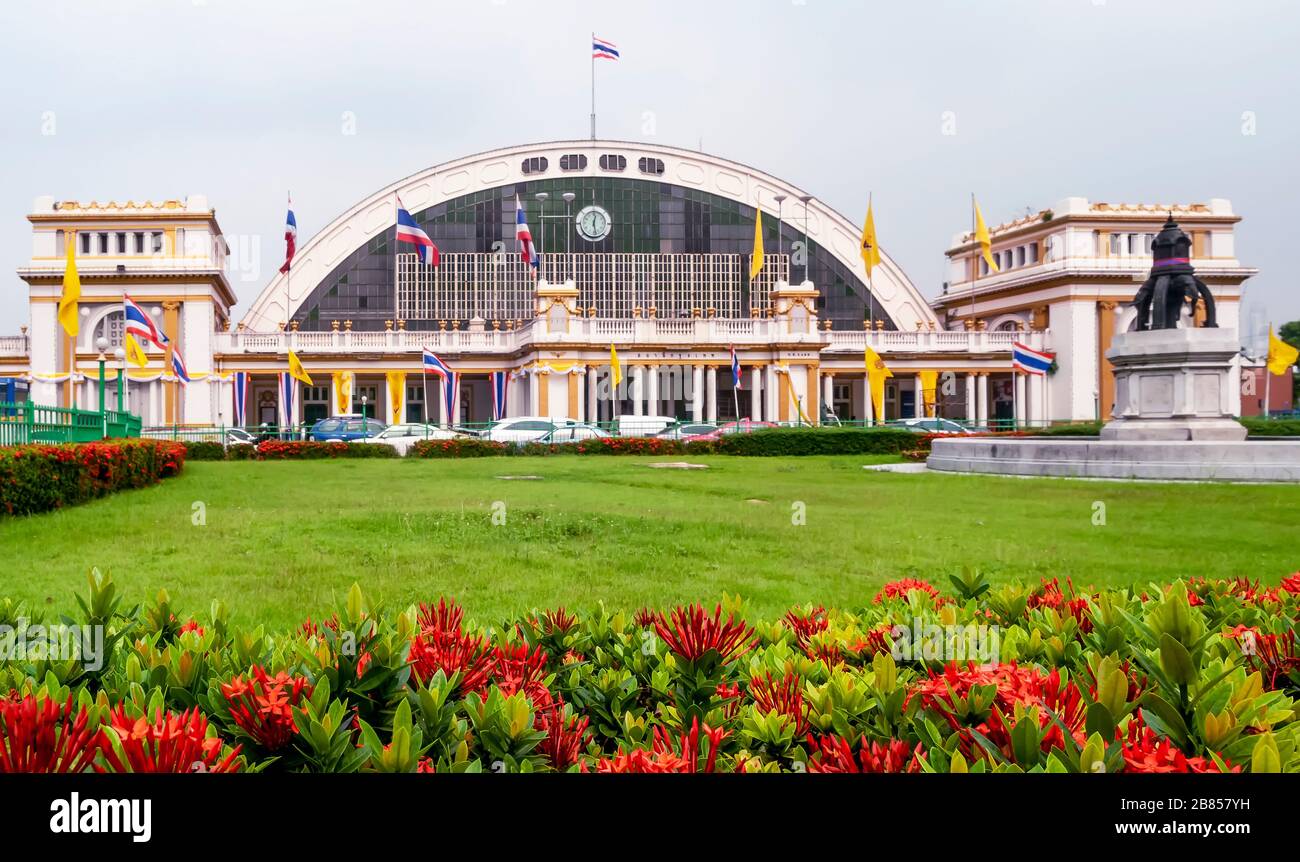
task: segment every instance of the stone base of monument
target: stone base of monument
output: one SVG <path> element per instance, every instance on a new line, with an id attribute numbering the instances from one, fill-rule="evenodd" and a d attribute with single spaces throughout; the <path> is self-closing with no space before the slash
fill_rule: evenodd
<path id="1" fill-rule="evenodd" d="M 1143 441 L 1244 441 L 1247 429 L 1233 419 L 1234 410 L 1231 376 L 1239 345 L 1235 329 L 1186 328 L 1116 333 L 1106 354 L 1114 369 L 1115 385 L 1114 419 L 1102 428 L 1101 440 Z"/>
<path id="2" fill-rule="evenodd" d="M 1107 355 L 1116 372 L 1115 419 L 1103 427 L 1100 438 L 1030 437 L 1026 438 L 958 437 L 934 440 L 927 465 L 931 470 L 1005 475 L 1119 479 L 1276 482 L 1300 482 L 1300 440 L 1246 440 L 1247 430 L 1233 419 L 1231 376 L 1237 345 L 1236 331 L 1213 328 L 1129 332 L 1115 335 Z"/>

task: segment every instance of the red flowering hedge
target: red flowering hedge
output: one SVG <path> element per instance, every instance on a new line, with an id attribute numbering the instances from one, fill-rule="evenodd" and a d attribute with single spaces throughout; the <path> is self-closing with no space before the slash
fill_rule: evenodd
<path id="1" fill-rule="evenodd" d="M 435 458 L 466 458 L 510 455 L 516 453 L 517 447 L 501 442 L 467 437 L 447 440 L 423 440 L 415 442 L 408 450 L 408 457 Z"/>
<path id="2" fill-rule="evenodd" d="M 293 441 L 267 440 L 256 444 L 255 451 L 257 460 L 310 460 L 344 458 L 390 458 L 397 457 L 397 452 L 391 445 L 371 443 L 351 443 L 339 441 L 318 442 L 314 441 Z"/>
<path id="3" fill-rule="evenodd" d="M 218 601 L 204 619 L 182 622 L 165 591 L 152 604 L 124 610 L 112 580 L 93 571 L 75 623 L 105 627 L 103 661 L 28 659 L 19 652 L 7 663 L 0 703 L 0 772 L 193 772 L 197 771 L 392 772 L 1040 772 L 1300 772 L 1300 655 L 1294 630 L 1300 610 L 1300 572 L 1269 588 L 1243 579 L 1182 581 L 1097 592 L 1058 582 L 994 587 L 977 574 L 952 576 L 946 589 L 916 578 L 894 581 L 851 608 L 794 607 L 779 620 L 750 620 L 742 602 L 578 614 L 559 608 L 475 623 L 451 600 L 385 609 L 354 586 L 332 614 L 279 633 L 235 625 Z M 21 604 L 6 603 L 18 617 L 33 615 Z M 996 632 L 990 649 L 974 635 Z"/>
<path id="4" fill-rule="evenodd" d="M 29 445 L 0 448 L 0 514 L 15 515 L 33 514 L 74 505 L 124 489 L 145 487 L 180 473 L 187 453 L 183 444 L 166 441 L 144 440 L 112 440 L 85 444 Z"/>

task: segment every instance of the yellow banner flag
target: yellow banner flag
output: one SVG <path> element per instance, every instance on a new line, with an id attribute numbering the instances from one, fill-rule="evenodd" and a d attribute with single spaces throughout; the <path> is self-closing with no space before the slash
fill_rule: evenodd
<path id="1" fill-rule="evenodd" d="M 925 416 L 933 418 L 936 414 L 937 386 L 938 372 L 932 370 L 918 371 L 918 379 L 921 386 Z"/>
<path id="2" fill-rule="evenodd" d="M 1267 357 L 1268 372 L 1275 375 L 1282 375 L 1286 373 L 1287 369 L 1295 365 L 1300 357 L 1300 350 L 1276 337 L 1271 326 L 1269 332 L 1269 345 Z"/>
<path id="3" fill-rule="evenodd" d="M 313 381 L 294 352 L 290 351 L 288 354 L 289 373 L 291 377 L 302 382 L 307 385 L 314 385 Z"/>
<path id="4" fill-rule="evenodd" d="M 755 279 L 763 268 L 765 260 L 761 214 L 761 209 L 756 208 L 756 217 L 753 250 L 751 256 L 749 277 L 751 281 Z"/>
<path id="5" fill-rule="evenodd" d="M 75 338 L 79 332 L 78 305 L 81 294 L 81 285 L 75 261 L 76 231 L 65 231 L 66 257 L 65 272 L 63 278 L 62 291 L 57 310 L 57 319 L 68 335 Z"/>
<path id="6" fill-rule="evenodd" d="M 861 238 L 861 256 L 864 262 L 868 278 L 870 278 L 874 267 L 880 264 L 881 260 L 876 238 L 872 205 L 870 201 Z"/>
<path id="7" fill-rule="evenodd" d="M 991 272 L 998 272 L 999 268 L 992 255 L 991 248 L 991 239 L 989 231 L 984 221 L 978 205 L 972 196 L 972 204 L 974 208 L 975 225 L 975 240 L 980 244 L 982 255 Z"/>
<path id="8" fill-rule="evenodd" d="M 125 334 L 124 343 L 126 357 L 131 364 L 139 368 L 147 367 L 149 363 L 149 359 L 138 342 L 130 332 Z"/>
<path id="9" fill-rule="evenodd" d="M 406 372 L 397 371 L 388 371 L 385 376 L 392 412 L 392 423 L 397 424 L 403 421 Z"/>
<path id="10" fill-rule="evenodd" d="M 340 414 L 346 414 L 350 412 L 353 392 L 353 371 L 339 371 L 332 374 L 332 383 L 336 412 Z"/>
<path id="11" fill-rule="evenodd" d="M 865 349 L 864 363 L 869 384 L 874 420 L 879 421 L 884 420 L 884 398 L 885 380 L 894 376 L 881 358 L 869 344 Z"/>
<path id="12" fill-rule="evenodd" d="M 610 352 L 611 384 L 611 389 L 615 389 L 623 382 L 623 376 L 621 368 L 621 364 L 615 348 L 611 343 Z"/>

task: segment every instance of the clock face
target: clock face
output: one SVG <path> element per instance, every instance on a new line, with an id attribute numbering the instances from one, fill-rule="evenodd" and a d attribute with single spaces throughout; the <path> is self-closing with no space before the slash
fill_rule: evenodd
<path id="1" fill-rule="evenodd" d="M 595 242 L 602 240 L 609 235 L 611 227 L 611 220 L 609 214 L 603 208 L 593 205 L 582 209 L 576 216 L 576 228 L 579 236 L 588 241 Z"/>

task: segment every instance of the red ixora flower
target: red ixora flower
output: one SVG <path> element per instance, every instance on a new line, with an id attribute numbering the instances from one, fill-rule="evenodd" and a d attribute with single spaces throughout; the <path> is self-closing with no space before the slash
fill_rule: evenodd
<path id="1" fill-rule="evenodd" d="M 179 628 L 179 634 L 184 634 L 188 632 L 197 632 L 200 638 L 204 636 L 205 630 L 197 621 L 191 618 Z"/>
<path id="2" fill-rule="evenodd" d="M 1300 570 L 1282 579 L 1279 588 L 1283 591 L 1300 596 Z"/>
<path id="3" fill-rule="evenodd" d="M 910 592 L 917 591 L 925 593 L 934 598 L 937 602 L 941 600 L 939 590 L 925 580 L 912 578 L 904 578 L 899 580 L 886 583 L 874 598 L 873 602 L 879 604 L 885 599 L 901 598 L 905 599 Z"/>
<path id="4" fill-rule="evenodd" d="M 221 758 L 223 743 L 218 736 L 207 736 L 208 718 L 196 707 L 178 714 L 157 709 L 152 722 L 144 715 L 134 719 L 127 717 L 124 705 L 119 704 L 109 715 L 103 730 L 105 736 L 103 748 L 105 759 L 113 771 L 140 773 L 237 772 L 241 765 L 238 758 L 241 746 L 234 748 L 225 758 Z M 115 736 L 119 746 L 112 745 L 110 735 Z"/>
<path id="5" fill-rule="evenodd" d="M 718 753 L 722 743 L 731 733 L 721 728 L 715 729 L 706 724 L 702 728 L 707 747 L 707 753 L 702 768 L 700 762 L 701 744 L 701 727 L 698 718 L 693 718 L 690 730 L 682 733 L 678 742 L 662 727 L 654 727 L 652 747 L 649 751 L 643 749 L 621 750 L 612 758 L 601 758 L 596 771 L 604 773 L 712 773 L 716 771 Z"/>
<path id="6" fill-rule="evenodd" d="M 802 695 L 804 680 L 792 672 L 788 672 L 779 681 L 774 680 L 770 672 L 760 676 L 753 676 L 750 681 L 748 691 L 749 695 L 760 712 L 766 714 L 774 711 L 789 719 L 793 725 L 795 737 L 803 737 L 808 731 L 807 715 Z"/>
<path id="7" fill-rule="evenodd" d="M 0 773 L 83 773 L 95 768 L 95 757 L 99 750 L 98 728 L 88 728 L 89 714 L 85 707 L 74 709 L 71 694 L 63 705 L 48 697 L 39 700 L 31 694 L 19 698 L 15 694 L 0 700 Z"/>
<path id="8" fill-rule="evenodd" d="M 1212 759 L 1200 757 L 1187 757 L 1185 753 L 1175 747 L 1169 739 L 1158 736 L 1138 718 L 1129 725 L 1127 736 L 1121 731 L 1116 730 L 1116 736 L 1121 743 L 1125 765 L 1125 772 L 1136 773 L 1217 773 L 1222 771 Z M 1224 761 L 1228 772 L 1237 773 L 1241 771 L 1241 767 Z"/>
<path id="9" fill-rule="evenodd" d="M 589 718 L 575 714 L 566 714 L 565 701 L 557 698 L 554 702 L 538 711 L 534 726 L 548 735 L 539 743 L 537 750 L 545 755 L 551 767 L 557 770 L 564 770 L 578 762 L 587 743 Z"/>
<path id="10" fill-rule="evenodd" d="M 806 649 L 808 641 L 813 635 L 826 630 L 829 625 L 825 608 L 819 605 L 806 613 L 802 612 L 798 609 L 792 609 L 785 614 L 782 621 L 794 634 L 798 646 L 802 649 Z"/>
<path id="11" fill-rule="evenodd" d="M 883 744 L 877 741 L 868 741 L 864 734 L 858 742 L 858 755 L 854 757 L 851 744 L 840 735 L 828 734 L 816 738 L 810 734 L 806 737 L 813 754 L 806 765 L 810 773 L 914 773 L 920 771 L 919 757 L 923 748 L 918 744 L 915 749 L 906 741 L 893 739 Z"/>
<path id="12" fill-rule="evenodd" d="M 312 687 L 304 676 L 291 676 L 283 670 L 271 677 L 261 665 L 254 665 L 247 681 L 240 674 L 220 688 L 229 708 L 232 719 L 238 727 L 254 739 L 260 747 L 268 751 L 274 751 L 287 746 L 297 732 L 292 712 L 292 708 L 311 695 Z"/>
<path id="13" fill-rule="evenodd" d="M 661 614 L 655 621 L 656 632 L 674 654 L 688 661 L 696 661 L 711 651 L 716 651 L 724 665 L 748 650 L 752 644 L 749 640 L 754 631 L 742 621 L 736 621 L 733 615 L 729 614 L 726 620 L 722 621 L 722 606 L 718 604 L 711 616 L 707 613 L 702 605 L 678 606 L 666 618 Z"/>

